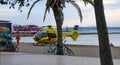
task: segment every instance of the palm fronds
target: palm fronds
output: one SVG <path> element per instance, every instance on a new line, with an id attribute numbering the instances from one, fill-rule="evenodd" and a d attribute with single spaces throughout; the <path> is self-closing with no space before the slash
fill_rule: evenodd
<path id="1" fill-rule="evenodd" d="M 76 0 L 67 0 L 65 1 L 69 3 L 70 2 L 77 10 L 80 18 L 80 22 L 82 22 L 82 17 L 83 19 L 81 10 L 79 6 L 75 1 Z M 91 0 L 82 0 L 85 4 L 86 5 L 89 3 L 94 6 L 94 2 Z"/>
<path id="2" fill-rule="evenodd" d="M 81 10 L 79 6 L 76 2 L 75 0 L 47 0 L 46 5 L 46 7 L 43 20 L 44 23 L 46 17 L 47 11 L 49 12 L 51 7 L 52 8 L 55 6 L 62 8 L 65 7 L 65 3 L 67 2 L 72 4 L 77 10 L 80 18 L 81 23 L 82 21 L 82 14 Z M 19 5 L 18 9 L 20 10 L 23 5 L 24 7 L 25 1 L 28 2 L 31 0 L 13 0 L 15 1 L 11 4 L 13 8 L 15 4 L 18 3 L 19 3 Z M 32 5 L 29 10 L 27 17 L 27 20 L 29 18 L 32 8 L 34 7 L 36 3 L 40 1 L 41 0 L 36 0 Z M 85 5 L 89 3 L 94 6 L 94 4 L 93 0 L 80 0 L 78 1 L 82 1 L 86 4 Z"/>
<path id="3" fill-rule="evenodd" d="M 65 0 L 47 0 L 45 12 L 43 20 L 44 23 L 46 16 L 48 10 L 49 13 L 51 7 L 52 9 L 56 4 L 56 6 L 61 7 L 63 8 L 65 5 L 64 6 Z"/>
<path id="4" fill-rule="evenodd" d="M 70 1 L 70 2 L 77 10 L 80 18 L 80 22 L 82 22 L 82 15 L 81 10 L 78 4 L 77 5 L 74 1 Z"/>
<path id="5" fill-rule="evenodd" d="M 24 1 L 26 0 L 19 0 L 18 3 L 20 3 L 18 9 L 19 11 L 22 7 L 23 5 L 24 7 Z"/>
<path id="6" fill-rule="evenodd" d="M 41 0 L 36 0 L 32 5 L 30 8 L 29 12 L 28 13 L 27 19 L 28 19 L 32 9 L 35 5 L 36 3 L 40 1 Z"/>
<path id="7" fill-rule="evenodd" d="M 7 4 L 9 2 L 2 0 L 0 0 L 0 4 Z"/>
<path id="8" fill-rule="evenodd" d="M 49 12 L 50 11 L 50 7 L 46 6 L 45 12 L 44 15 L 43 22 L 44 22 L 46 17 L 47 11 Z"/>
<path id="9" fill-rule="evenodd" d="M 83 0 L 83 1 L 85 4 L 86 5 L 89 3 L 94 6 L 94 1 L 92 0 Z"/>

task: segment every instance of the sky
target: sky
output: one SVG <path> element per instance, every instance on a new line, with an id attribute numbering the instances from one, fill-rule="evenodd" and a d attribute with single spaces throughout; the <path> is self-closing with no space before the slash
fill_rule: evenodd
<path id="1" fill-rule="evenodd" d="M 38 2 L 32 10 L 30 15 L 29 19 L 27 19 L 27 15 L 30 7 L 22 7 L 22 14 L 19 10 L 18 12 L 17 4 L 15 7 L 17 8 L 13 9 L 9 9 L 9 6 L 1 5 L 0 6 L 0 20 L 5 20 L 10 21 L 14 24 L 12 25 L 21 25 L 34 24 L 39 26 L 43 26 L 50 25 L 56 26 L 55 20 L 54 17 L 53 12 L 51 9 L 49 13 L 48 12 L 45 20 L 45 22 L 43 22 L 44 13 L 45 9 L 45 1 L 43 0 L 39 2 Z M 64 17 L 64 21 L 63 26 L 67 26 L 72 27 L 70 26 L 78 25 L 84 27 L 92 26 L 96 26 L 95 16 L 94 9 L 90 4 L 89 4 L 85 6 L 83 2 L 79 1 L 77 1 L 77 5 L 78 3 L 80 7 L 82 12 L 83 17 L 82 24 L 80 21 L 77 10 L 69 3 L 66 3 L 66 7 L 63 9 Z M 119 16 L 120 10 L 120 0 L 103 0 L 104 5 L 104 9 L 106 20 L 107 26 L 111 27 L 115 27 L 120 26 L 120 14 Z"/>

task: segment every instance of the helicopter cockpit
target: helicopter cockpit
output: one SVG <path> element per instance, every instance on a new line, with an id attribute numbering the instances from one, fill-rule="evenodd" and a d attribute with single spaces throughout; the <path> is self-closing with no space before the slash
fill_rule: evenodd
<path id="1" fill-rule="evenodd" d="M 37 40 L 38 40 L 42 38 L 49 38 L 47 39 L 52 38 L 56 38 L 57 36 L 57 35 L 53 33 L 42 32 L 38 32 L 34 35 L 36 39 Z"/>

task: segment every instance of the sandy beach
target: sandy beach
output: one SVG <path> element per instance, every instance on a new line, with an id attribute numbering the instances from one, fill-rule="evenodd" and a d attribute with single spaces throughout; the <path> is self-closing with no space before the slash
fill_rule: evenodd
<path id="1" fill-rule="evenodd" d="M 99 57 L 99 46 L 87 45 L 67 45 L 75 54 L 75 56 L 79 56 L 88 57 Z M 39 54 L 45 54 L 46 51 L 45 46 L 33 46 L 32 43 L 22 43 L 18 46 L 19 48 L 19 52 L 22 53 L 26 53 Z M 111 46 L 112 57 L 115 58 L 120 58 L 120 47 Z"/>

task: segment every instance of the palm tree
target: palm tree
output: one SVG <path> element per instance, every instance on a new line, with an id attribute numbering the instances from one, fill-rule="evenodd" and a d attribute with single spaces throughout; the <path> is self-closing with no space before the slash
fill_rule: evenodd
<path id="1" fill-rule="evenodd" d="M 75 3 L 75 1 L 69 0 L 55 0 L 57 1 L 53 0 L 47 0 L 46 7 L 46 11 L 49 10 L 50 6 L 52 8 L 56 22 L 58 33 L 58 37 L 57 50 L 57 55 L 63 55 L 63 50 L 62 37 L 62 26 L 64 18 L 64 15 L 62 11 L 65 6 L 65 2 L 71 3 L 74 7 L 75 5 L 75 7 L 77 10 L 79 14 L 81 20 L 82 22 L 82 16 L 81 11 L 78 5 L 78 4 Z M 89 0 L 85 1 L 87 0 L 82 0 L 86 3 L 88 3 L 88 1 L 91 2 L 92 4 L 91 0 Z M 45 19 L 45 18 L 44 17 L 44 19 Z"/>
<path id="2" fill-rule="evenodd" d="M 97 28 L 98 32 L 99 42 L 99 49 L 100 55 L 101 65 L 113 65 L 113 63 L 111 53 L 109 41 L 107 27 L 104 13 L 103 5 L 103 1 L 101 0 L 94 0 L 94 5 L 96 20 Z"/>
<path id="3" fill-rule="evenodd" d="M 49 6 L 52 8 L 53 12 L 54 12 L 54 16 L 56 21 L 58 33 L 58 38 L 57 51 L 57 55 L 63 55 L 63 50 L 62 37 L 62 26 L 64 18 L 63 12 L 62 12 L 64 5 L 65 7 L 65 2 L 66 2 L 70 3 L 69 2 L 74 6 L 75 6 L 79 13 L 79 15 L 82 22 L 82 16 L 81 11 L 79 7 L 75 2 L 76 1 L 66 0 L 68 1 L 62 0 L 57 0 L 59 1 L 55 1 L 57 2 L 53 4 L 55 5 Z M 49 4 L 47 5 L 48 7 L 50 3 L 51 4 L 53 3 L 51 2 L 49 2 Z M 85 0 L 84 2 L 86 3 L 89 2 Z M 90 2 L 91 2 L 91 1 L 90 0 Z"/>
<path id="4" fill-rule="evenodd" d="M 46 8 L 44 17 L 43 22 L 45 19 L 47 11 L 49 12 L 50 8 L 53 10 L 54 15 L 57 27 L 58 32 L 58 36 L 57 49 L 57 55 L 63 55 L 63 51 L 62 36 L 62 26 L 64 18 L 64 16 L 63 11 L 62 11 L 65 6 L 66 1 L 67 3 L 71 3 L 74 7 L 75 5 L 75 9 L 76 8 L 78 12 L 80 17 L 80 21 L 82 21 L 82 16 L 81 11 L 78 5 L 79 4 L 75 4 L 77 3 L 73 0 L 47 0 L 46 4 Z M 11 7 L 15 8 L 14 7 L 14 6 L 18 1 L 19 5 L 19 9 L 23 6 L 24 6 L 25 3 L 23 3 L 27 0 L 15 0 L 14 4 L 13 2 L 12 5 Z M 32 9 L 37 2 L 42 1 L 40 0 L 36 0 L 32 5 L 28 13 L 28 17 L 26 18 L 28 18 Z M 89 3 L 93 4 L 92 0 L 82 0 L 86 3 L 85 4 Z M 29 0 L 26 1 L 28 2 Z"/>

